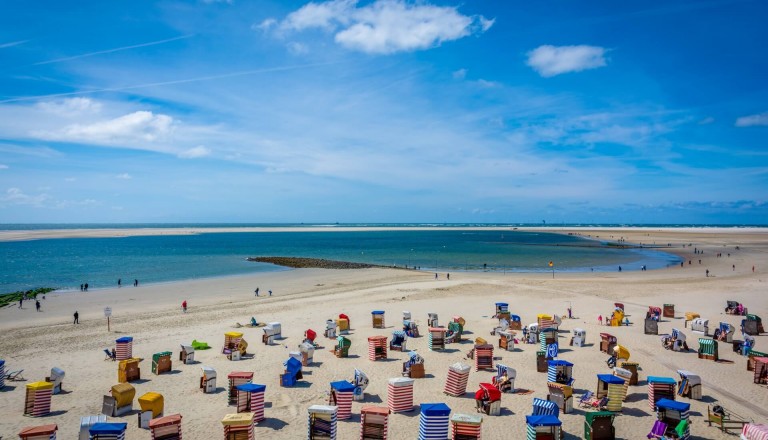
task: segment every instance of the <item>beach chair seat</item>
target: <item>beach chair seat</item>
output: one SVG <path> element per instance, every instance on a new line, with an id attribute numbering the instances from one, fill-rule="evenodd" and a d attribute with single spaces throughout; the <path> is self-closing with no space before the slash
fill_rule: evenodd
<path id="1" fill-rule="evenodd" d="M 116 353 L 114 354 L 108 349 L 104 349 L 105 357 L 104 361 L 109 360 L 116 361 Z"/>
<path id="2" fill-rule="evenodd" d="M 594 409 L 603 410 L 607 407 L 609 400 L 610 399 L 606 396 L 603 397 L 592 401 L 590 406 Z"/>
<path id="3" fill-rule="evenodd" d="M 581 397 L 578 402 L 579 407 L 586 408 L 592 407 L 591 406 L 591 402 L 593 401 L 594 393 L 595 392 L 590 391 L 586 391 Z"/>
<path id="4" fill-rule="evenodd" d="M 23 370 L 18 370 L 9 372 L 6 374 L 5 379 L 11 381 L 26 381 L 26 380 L 22 375 L 22 374 L 24 370 L 22 369 Z"/>
<path id="5" fill-rule="evenodd" d="M 667 424 L 657 419 L 654 424 L 651 431 L 647 436 L 648 439 L 660 439 L 664 438 L 667 428 Z"/>

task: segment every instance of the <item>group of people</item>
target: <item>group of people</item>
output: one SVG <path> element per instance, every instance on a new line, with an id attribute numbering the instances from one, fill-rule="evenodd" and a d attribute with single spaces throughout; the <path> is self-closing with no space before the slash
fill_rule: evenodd
<path id="1" fill-rule="evenodd" d="M 260 295 L 260 289 L 261 288 L 257 287 L 254 292 L 255 292 L 255 296 L 259 297 Z M 271 298 L 272 294 L 272 290 L 268 290 L 268 294 Z"/>
<path id="2" fill-rule="evenodd" d="M 134 279 L 133 287 L 137 287 L 139 283 L 138 280 L 139 279 Z M 120 288 L 122 285 L 122 280 L 120 277 L 117 282 L 118 287 Z"/>

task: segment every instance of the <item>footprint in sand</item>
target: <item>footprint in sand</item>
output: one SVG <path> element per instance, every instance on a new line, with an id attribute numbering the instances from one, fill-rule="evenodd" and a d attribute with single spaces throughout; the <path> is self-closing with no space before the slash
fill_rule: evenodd
<path id="1" fill-rule="evenodd" d="M 273 408 L 277 409 L 284 408 L 288 411 L 290 415 L 294 417 L 299 414 L 299 410 L 298 406 L 294 400 L 290 396 L 286 394 L 278 394 L 273 404 Z"/>

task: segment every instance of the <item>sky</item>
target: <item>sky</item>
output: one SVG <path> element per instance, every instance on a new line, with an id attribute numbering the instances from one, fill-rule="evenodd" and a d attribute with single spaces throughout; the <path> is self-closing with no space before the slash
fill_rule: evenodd
<path id="1" fill-rule="evenodd" d="M 768 60 L 766 53 L 768 4 L 758 0 L 630 1 L 413 1 L 407 0 L 257 1 L 237 0 L 139 1 L 45 1 L 6 2 L 0 15 L 0 223 L 222 222 L 227 223 L 322 222 L 555 223 L 767 224 L 768 218 Z"/>

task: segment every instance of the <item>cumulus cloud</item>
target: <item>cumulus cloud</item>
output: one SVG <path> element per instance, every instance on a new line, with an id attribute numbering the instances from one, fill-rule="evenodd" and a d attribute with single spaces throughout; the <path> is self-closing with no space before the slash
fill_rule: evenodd
<path id="1" fill-rule="evenodd" d="M 66 127 L 59 133 L 47 133 L 48 138 L 60 137 L 66 140 L 71 140 L 85 142 L 106 143 L 106 144 L 126 142 L 152 142 L 167 137 L 173 131 L 174 121 L 172 117 L 162 114 L 155 114 L 150 111 L 138 111 L 112 119 L 88 124 L 73 124 Z"/>
<path id="2" fill-rule="evenodd" d="M 50 200 L 50 196 L 44 193 L 36 195 L 28 195 L 18 188 L 14 187 L 8 189 L 4 195 L 0 197 L 0 202 L 7 204 L 22 205 L 40 207 L 47 201 Z"/>
<path id="3" fill-rule="evenodd" d="M 291 42 L 287 44 L 287 47 L 290 53 L 296 55 L 300 55 L 305 54 L 309 52 L 309 50 L 308 46 L 302 43 L 296 42 Z"/>
<path id="4" fill-rule="evenodd" d="M 56 101 L 42 102 L 37 104 L 37 107 L 46 112 L 66 117 L 72 117 L 90 113 L 100 113 L 102 106 L 102 104 L 91 99 L 82 97 L 75 97 Z"/>
<path id="5" fill-rule="evenodd" d="M 570 72 L 577 72 L 606 66 L 606 61 L 605 57 L 606 49 L 601 47 L 584 45 L 566 46 L 560 46 L 542 45 L 528 53 L 527 65 L 531 67 L 543 77 L 550 77 Z"/>
<path id="6" fill-rule="evenodd" d="M 452 76 L 453 78 L 459 80 L 465 79 L 467 74 L 468 70 L 464 68 L 452 72 Z"/>
<path id="7" fill-rule="evenodd" d="M 348 49 L 374 54 L 389 54 L 406 51 L 423 50 L 438 46 L 444 42 L 456 40 L 472 34 L 486 32 L 495 21 L 481 16 L 469 16 L 459 13 L 457 8 L 436 6 L 423 3 L 411 4 L 403 0 L 379 0 L 363 6 L 358 6 L 357 0 L 332 0 L 318 3 L 312 2 L 291 13 L 279 23 L 274 19 L 266 19 L 257 27 L 265 31 L 276 26 L 281 32 L 300 31 L 311 29 L 319 29 L 334 33 L 334 39 L 336 43 Z"/>
<path id="8" fill-rule="evenodd" d="M 200 145 L 181 152 L 178 155 L 178 157 L 186 159 L 200 158 L 201 157 L 207 156 L 211 153 L 210 149 L 209 149 L 204 146 Z"/>
<path id="9" fill-rule="evenodd" d="M 132 179 L 132 176 L 130 174 L 126 173 L 122 173 L 115 176 L 118 179 L 127 180 Z"/>
<path id="10" fill-rule="evenodd" d="M 768 126 L 768 112 L 763 113 L 739 117 L 734 124 L 738 127 L 763 126 Z"/>

